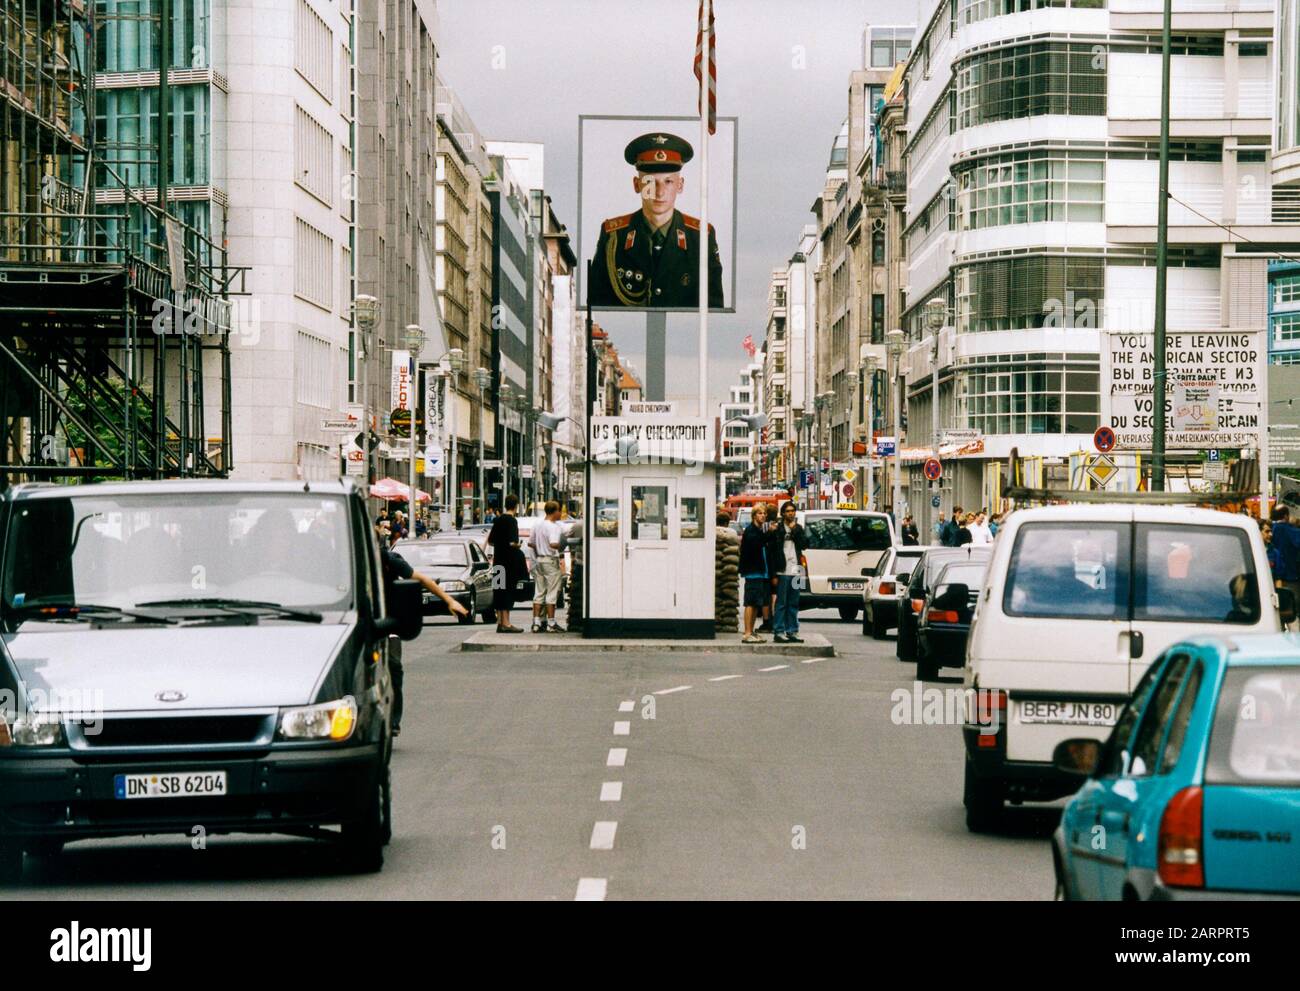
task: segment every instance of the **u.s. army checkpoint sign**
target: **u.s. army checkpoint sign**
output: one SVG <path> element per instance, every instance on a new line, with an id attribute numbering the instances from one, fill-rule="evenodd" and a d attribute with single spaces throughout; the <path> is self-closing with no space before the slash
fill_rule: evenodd
<path id="1" fill-rule="evenodd" d="M 1254 448 L 1258 445 L 1267 366 L 1267 349 L 1263 331 L 1206 331 L 1174 331 L 1167 334 L 1166 447 L 1169 451 L 1199 451 L 1208 448 Z M 1117 450 L 1151 450 L 1153 431 L 1153 391 L 1154 353 L 1152 333 L 1114 332 L 1102 334 L 1101 375 L 1101 420 L 1115 432 Z M 1217 428 L 1189 430 L 1175 430 L 1175 386 L 1181 382 L 1197 383 L 1203 396 L 1216 394 Z"/>

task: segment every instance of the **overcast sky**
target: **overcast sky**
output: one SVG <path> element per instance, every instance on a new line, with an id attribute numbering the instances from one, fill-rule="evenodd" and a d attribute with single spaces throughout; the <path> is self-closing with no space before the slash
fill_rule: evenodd
<path id="1" fill-rule="evenodd" d="M 916 22 L 916 0 L 715 0 L 718 114 L 739 116 L 739 185 L 736 314 L 710 316 L 710 416 L 748 359 L 740 344 L 747 333 L 762 344 L 770 269 L 788 261 L 822 186 L 832 143 L 846 115 L 848 74 L 861 64 L 862 31 L 869 22 L 884 25 Z M 546 187 L 559 220 L 577 233 L 577 139 L 579 114 L 695 115 L 697 86 L 692 70 L 699 0 L 437 0 L 442 29 L 440 73 L 460 97 L 486 139 L 544 142 Z M 693 316 L 668 315 L 667 398 L 680 398 L 683 412 L 693 412 L 697 380 L 698 322 Z M 599 320 L 644 380 L 644 314 L 604 314 Z M 678 206 L 688 213 L 697 213 L 696 193 L 686 192 Z M 699 127 L 681 132 L 695 144 Z"/>

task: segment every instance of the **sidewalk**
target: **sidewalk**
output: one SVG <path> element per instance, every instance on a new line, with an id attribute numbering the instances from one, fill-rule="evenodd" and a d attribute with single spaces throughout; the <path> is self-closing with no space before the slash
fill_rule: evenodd
<path id="1" fill-rule="evenodd" d="M 463 642 L 460 649 L 469 652 L 614 652 L 618 651 L 642 653 L 743 653 L 764 656 L 799 657 L 834 657 L 835 649 L 825 636 L 813 633 L 800 634 L 805 642 L 800 644 L 775 643 L 768 636 L 763 644 L 743 644 L 739 633 L 724 633 L 711 640 L 661 639 L 584 639 L 580 633 L 542 633 L 503 634 L 490 630 L 476 633 Z"/>

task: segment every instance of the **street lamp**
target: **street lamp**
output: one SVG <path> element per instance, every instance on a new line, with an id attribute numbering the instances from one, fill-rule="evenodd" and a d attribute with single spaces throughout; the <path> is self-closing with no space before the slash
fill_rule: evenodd
<path id="1" fill-rule="evenodd" d="M 526 393 L 522 388 L 514 392 L 512 399 L 512 406 L 520 415 L 521 420 L 519 461 L 520 489 L 520 495 L 523 499 L 526 490 L 522 468 L 524 464 L 527 451 L 525 440 L 524 431 L 527 427 L 527 413 L 529 406 Z M 525 508 L 529 503 L 525 501 Z"/>
<path id="2" fill-rule="evenodd" d="M 497 416 L 501 431 L 502 443 L 501 457 L 502 465 L 501 471 L 502 487 L 502 508 L 504 508 L 504 502 L 506 495 L 510 492 L 509 479 L 509 444 L 508 427 L 504 417 L 505 412 L 512 406 L 515 393 L 514 387 L 508 382 L 503 382 L 498 389 L 497 406 Z"/>
<path id="3" fill-rule="evenodd" d="M 946 300 L 941 297 L 933 297 L 924 306 L 924 316 L 932 335 L 932 365 L 931 370 L 932 390 L 932 441 L 933 457 L 939 459 L 940 435 L 939 390 L 939 335 L 948 318 L 948 309 Z"/>
<path id="4" fill-rule="evenodd" d="M 368 356 L 371 349 L 371 334 L 378 321 L 381 305 L 376 297 L 361 293 L 353 299 L 353 319 L 359 333 L 357 342 L 358 370 L 361 377 L 361 404 L 363 408 L 363 426 L 362 433 L 365 462 L 364 483 L 367 493 L 370 482 L 370 432 Z"/>
<path id="5" fill-rule="evenodd" d="M 901 373 L 901 360 L 905 345 L 905 333 L 900 329 L 892 329 L 886 335 L 888 353 L 894 368 L 891 390 L 891 399 L 893 411 L 894 455 L 893 478 L 893 507 L 896 526 L 901 519 L 902 506 L 901 493 L 901 409 L 902 402 Z"/>
<path id="6" fill-rule="evenodd" d="M 478 432 L 479 434 L 477 468 L 477 495 L 482 501 L 482 510 L 481 519 L 486 517 L 487 505 L 486 492 L 484 488 L 484 422 L 485 416 L 486 390 L 490 387 L 492 376 L 490 369 L 478 367 L 473 374 L 474 382 L 478 389 L 480 398 Z"/>
<path id="7" fill-rule="evenodd" d="M 409 476 L 410 484 L 408 506 L 409 526 L 413 535 L 417 506 L 417 476 L 416 467 L 417 431 L 416 415 L 418 406 L 416 396 L 419 374 L 419 356 L 427 339 L 425 333 L 418 324 L 410 324 L 405 327 L 404 342 L 410 353 L 410 363 L 411 373 L 409 385 L 410 393 L 409 443 L 410 461 Z"/>

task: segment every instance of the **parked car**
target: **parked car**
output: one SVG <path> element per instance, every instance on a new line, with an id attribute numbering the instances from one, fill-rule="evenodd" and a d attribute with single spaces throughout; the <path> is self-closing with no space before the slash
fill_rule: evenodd
<path id="1" fill-rule="evenodd" d="M 398 541 L 391 549 L 402 556 L 415 570 L 432 578 L 456 601 L 467 609 L 467 615 L 457 618 L 461 624 L 472 624 L 478 615 L 487 623 L 496 619 L 492 604 L 492 581 L 491 566 L 478 542 L 471 536 L 458 536 L 454 531 L 449 534 L 435 534 L 431 539 Z M 450 610 L 442 600 L 432 593 L 423 591 L 423 616 L 450 615 Z"/>
<path id="2" fill-rule="evenodd" d="M 807 532 L 808 587 L 800 595 L 800 610 L 836 608 L 842 620 L 853 621 L 862 607 L 867 583 L 861 570 L 875 568 L 883 555 L 897 544 L 892 520 L 886 513 L 846 510 L 803 510 L 796 516 Z"/>
<path id="3" fill-rule="evenodd" d="M 335 841 L 352 869 L 378 871 L 391 829 L 391 683 L 387 664 L 390 634 L 413 640 L 421 627 L 418 583 L 398 580 L 385 594 L 376 539 L 363 498 L 350 481 L 251 482 L 176 480 L 64 486 L 20 485 L 0 495 L 0 692 L 8 700 L 0 717 L 0 878 L 14 882 L 23 872 L 25 854 L 54 855 L 71 840 L 191 831 L 312 834 Z"/>
<path id="4" fill-rule="evenodd" d="M 1174 644 L 1147 668 L 1104 745 L 1089 736 L 1062 741 L 1054 749 L 1054 766 L 1083 784 L 1067 805 L 1053 837 L 1052 851 L 1058 899 L 1153 900 L 1300 899 L 1300 684 L 1300 652 L 1293 638 L 1276 635 L 1198 639 Z"/>
<path id="5" fill-rule="evenodd" d="M 928 547 L 919 544 L 892 548 L 883 555 L 874 569 L 863 568 L 863 575 L 867 578 L 864 602 L 863 635 L 871 635 L 874 639 L 884 640 L 888 629 L 898 627 L 899 606 L 913 569 Z"/>
<path id="6" fill-rule="evenodd" d="M 1153 660 L 1175 641 L 1198 635 L 1277 632 L 1281 615 L 1295 612 L 1290 592 L 1274 590 L 1260 528 L 1250 517 L 1196 508 L 1126 504 L 1058 506 L 1019 511 L 1008 518 L 995 543 L 985 588 L 974 615 L 968 641 L 965 682 L 1001 713 L 996 734 L 981 733 L 978 718 L 967 712 L 964 802 L 968 827 L 976 832 L 997 826 L 1005 801 L 1049 801 L 1073 793 L 1079 782 L 1056 768 L 1052 754 L 1063 740 L 1078 737 L 1105 740 Z"/>
<path id="7" fill-rule="evenodd" d="M 972 615 L 983 586 L 988 563 L 987 557 L 969 561 L 952 561 L 944 564 L 934 580 L 933 589 L 927 594 L 918 618 L 916 655 L 918 680 L 936 679 L 942 666 L 964 666 L 968 634 Z"/>
<path id="8" fill-rule="evenodd" d="M 987 561 L 992 554 L 991 545 L 975 545 L 969 544 L 958 548 L 932 546 L 925 551 L 920 561 L 913 570 L 899 606 L 898 633 L 896 644 L 896 655 L 899 660 L 910 662 L 916 661 L 917 635 L 921 610 L 939 572 L 949 563 Z"/>

